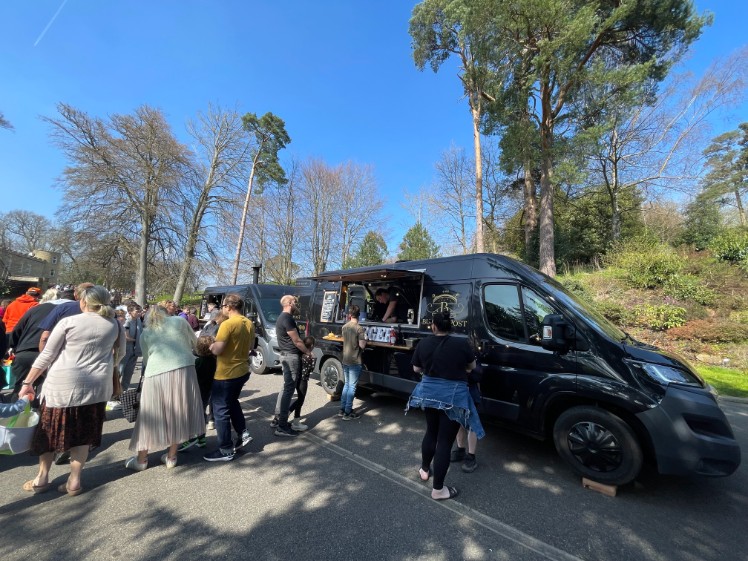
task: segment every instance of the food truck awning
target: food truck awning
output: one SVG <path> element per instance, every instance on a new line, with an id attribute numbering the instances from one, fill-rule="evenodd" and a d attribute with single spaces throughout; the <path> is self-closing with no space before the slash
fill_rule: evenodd
<path id="1" fill-rule="evenodd" d="M 319 281 L 335 281 L 356 282 L 387 281 L 392 279 L 396 279 L 423 275 L 426 269 L 418 269 L 408 270 L 388 268 L 379 268 L 360 271 L 347 271 L 343 270 L 326 272 L 312 278 Z"/>

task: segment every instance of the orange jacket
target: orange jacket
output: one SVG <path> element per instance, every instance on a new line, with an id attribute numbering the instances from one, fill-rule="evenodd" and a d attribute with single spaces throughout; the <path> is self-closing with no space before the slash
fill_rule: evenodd
<path id="1" fill-rule="evenodd" d="M 24 294 L 9 304 L 5 310 L 3 320 L 6 326 L 6 332 L 11 332 L 15 326 L 28 309 L 35 306 L 39 303 L 35 297 L 25 294 Z"/>

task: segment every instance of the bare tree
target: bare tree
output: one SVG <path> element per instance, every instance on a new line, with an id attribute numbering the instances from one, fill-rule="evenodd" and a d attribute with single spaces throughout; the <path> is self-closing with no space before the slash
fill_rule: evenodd
<path id="1" fill-rule="evenodd" d="M 58 104 L 58 117 L 43 117 L 50 126 L 52 139 L 68 158 L 69 164 L 63 172 L 64 202 L 59 214 L 70 225 L 78 229 L 95 231 L 108 227 L 114 230 L 132 228 L 137 237 L 138 254 L 135 287 L 137 301 L 144 305 L 146 297 L 146 282 L 150 248 L 155 239 L 154 233 L 168 221 L 168 212 L 162 212 L 161 205 L 167 194 L 177 189 L 189 158 L 187 149 L 177 141 L 161 111 L 144 105 L 138 108 L 130 115 L 113 115 L 107 120 L 93 117 L 66 104 Z M 113 208 L 120 212 L 116 221 L 109 220 Z"/>
<path id="2" fill-rule="evenodd" d="M 384 204 L 378 193 L 372 166 L 348 162 L 338 167 L 335 171 L 339 174 L 340 191 L 336 207 L 339 216 L 340 248 L 340 265 L 346 263 L 351 255 L 352 247 L 362 239 L 367 230 L 382 226 L 378 215 Z"/>
<path id="3" fill-rule="evenodd" d="M 189 122 L 187 126 L 188 131 L 193 140 L 193 150 L 195 154 L 195 160 L 184 186 L 181 208 L 185 209 L 186 242 L 183 250 L 181 267 L 174 293 L 174 300 L 178 302 L 182 297 L 195 256 L 196 249 L 203 234 L 205 220 L 217 204 L 229 204 L 231 200 L 230 193 L 236 193 L 238 184 L 246 174 L 249 150 L 241 116 L 234 110 L 224 110 L 219 107 L 210 106 L 205 113 L 199 113 L 196 120 Z"/>
<path id="4" fill-rule="evenodd" d="M 45 250 L 56 249 L 52 247 L 53 226 L 47 218 L 34 212 L 23 210 L 12 210 L 6 213 L 0 214 L 0 223 L 2 227 L 3 245 L 17 251 L 28 253 L 37 250 Z"/>
<path id="5" fill-rule="evenodd" d="M 309 259 L 313 274 L 318 274 L 326 270 L 330 261 L 334 236 L 338 235 L 339 228 L 335 221 L 338 198 L 340 191 L 340 177 L 327 164 L 320 160 L 313 159 L 303 163 L 301 171 L 302 183 L 299 204 L 308 233 L 305 237 L 303 247 Z"/>

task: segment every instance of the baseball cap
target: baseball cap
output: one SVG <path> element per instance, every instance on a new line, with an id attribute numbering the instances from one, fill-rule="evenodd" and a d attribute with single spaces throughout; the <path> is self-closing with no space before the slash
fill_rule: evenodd
<path id="1" fill-rule="evenodd" d="M 30 287 L 26 292 L 26 294 L 34 296 L 40 296 L 41 294 L 41 289 L 37 287 Z"/>

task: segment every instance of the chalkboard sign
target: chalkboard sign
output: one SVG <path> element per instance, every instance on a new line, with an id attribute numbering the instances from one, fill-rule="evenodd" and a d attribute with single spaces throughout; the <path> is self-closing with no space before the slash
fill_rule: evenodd
<path id="1" fill-rule="evenodd" d="M 333 322 L 337 299 L 337 291 L 325 291 L 321 309 L 320 322 L 328 323 Z"/>

